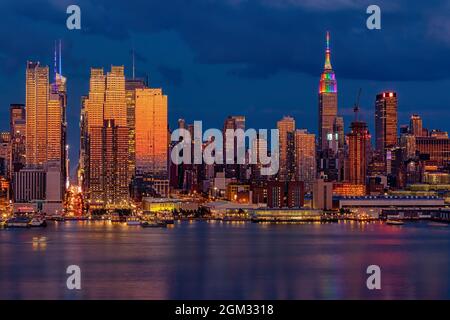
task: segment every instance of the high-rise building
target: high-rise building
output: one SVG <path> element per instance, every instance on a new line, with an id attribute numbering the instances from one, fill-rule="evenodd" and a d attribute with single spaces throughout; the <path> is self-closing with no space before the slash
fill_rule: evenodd
<path id="1" fill-rule="evenodd" d="M 430 136 L 426 137 L 416 137 L 415 142 L 417 150 L 420 154 L 420 158 L 425 161 L 426 164 L 433 165 L 442 166 L 442 167 L 450 165 L 450 140 L 447 135 L 440 132 L 438 133 L 434 133 L 432 132 Z"/>
<path id="2" fill-rule="evenodd" d="M 312 186 L 316 178 L 316 156 L 315 139 L 315 135 L 307 132 L 304 128 L 303 130 L 295 130 L 295 145 L 296 167 L 296 180 L 304 182 L 305 191 L 308 192 L 312 191 Z"/>
<path id="3" fill-rule="evenodd" d="M 168 164 L 168 133 L 167 129 L 168 123 L 168 119 L 167 96 L 163 94 L 161 89 L 143 88 L 145 89 L 136 89 L 136 118 L 135 122 L 136 140 L 136 169 L 139 174 L 149 174 L 159 176 L 167 176 Z"/>
<path id="4" fill-rule="evenodd" d="M 168 146 L 168 100 L 167 96 L 163 94 L 162 89 L 158 88 L 136 88 L 135 127 L 135 144 L 136 176 L 143 180 L 146 189 L 152 189 L 152 194 L 163 196 L 167 196 L 169 191 Z"/>
<path id="5" fill-rule="evenodd" d="M 59 167 L 59 174 L 60 180 L 58 192 L 61 198 L 58 200 L 52 199 L 53 202 L 60 201 L 53 208 L 61 208 L 64 194 L 64 188 L 66 180 L 68 176 L 68 158 L 66 144 L 67 125 L 66 120 L 66 107 L 67 101 L 66 78 L 61 75 L 61 61 L 58 68 L 56 62 L 56 50 L 55 49 L 55 62 L 54 82 L 50 85 L 49 70 L 48 66 L 41 66 L 39 62 L 28 62 L 26 72 L 26 138 L 26 165 L 32 167 L 41 167 L 46 170 L 50 167 L 54 170 L 55 166 Z"/>
<path id="6" fill-rule="evenodd" d="M 128 169 L 129 157 L 129 132 L 127 124 L 127 113 L 124 66 L 112 66 L 111 71 L 104 75 L 103 69 L 91 68 L 90 88 L 89 95 L 85 102 L 85 112 L 87 116 L 87 160 L 84 166 L 87 166 L 86 184 L 87 188 L 86 193 L 92 209 L 99 208 L 115 209 L 129 207 L 129 173 Z"/>
<path id="7" fill-rule="evenodd" d="M 136 113 L 136 89 L 142 89 L 146 87 L 144 80 L 136 79 L 126 79 L 125 84 L 126 94 L 127 116 L 127 124 L 129 131 L 129 158 L 128 162 L 129 172 L 129 179 L 131 179 L 135 176 L 136 158 L 136 150 L 135 152 L 136 144 L 136 133 L 135 129 Z"/>
<path id="8" fill-rule="evenodd" d="M 340 139 L 338 138 L 334 128 L 336 120 L 338 107 L 337 84 L 335 74 L 332 68 L 331 61 L 330 38 L 329 32 L 327 32 L 326 39 L 326 48 L 324 69 L 319 84 L 319 104 L 318 108 L 319 110 L 319 150 L 323 151 L 331 147 L 331 142 Z"/>
<path id="9" fill-rule="evenodd" d="M 48 126 L 47 121 L 47 108 L 49 96 L 49 71 L 48 66 L 41 66 L 39 62 L 27 62 L 26 75 L 26 161 L 27 165 L 43 165 L 47 159 L 47 130 Z"/>
<path id="10" fill-rule="evenodd" d="M 367 148 L 371 138 L 367 128 L 367 123 L 360 121 L 354 121 L 351 125 L 351 131 L 348 135 L 349 154 L 348 158 L 349 164 L 349 183 L 357 185 L 365 185 L 366 181 L 368 160 L 367 162 Z"/>
<path id="11" fill-rule="evenodd" d="M 397 92 L 382 92 L 376 96 L 375 111 L 375 127 L 376 147 L 377 151 L 385 155 L 387 149 L 395 147 L 397 144 L 398 119 L 397 110 Z"/>
<path id="12" fill-rule="evenodd" d="M 231 141 L 227 141 L 226 133 L 227 129 L 235 130 L 241 130 L 245 131 L 245 116 L 228 116 L 224 123 L 223 132 L 223 146 L 224 144 L 223 152 L 224 162 L 225 174 L 227 178 L 236 178 L 240 180 L 244 178 L 245 172 L 245 165 L 239 165 L 237 157 L 237 139 L 235 138 Z M 233 148 L 235 154 L 231 155 L 227 155 L 227 149 Z M 233 164 L 227 162 L 227 158 L 233 159 Z"/>
<path id="13" fill-rule="evenodd" d="M 25 109 L 25 105 L 21 104 L 11 104 L 10 109 L 10 124 L 11 146 L 11 174 L 10 179 L 13 176 L 13 172 L 17 172 L 25 166 L 26 162 L 26 128 Z"/>
<path id="14" fill-rule="evenodd" d="M 291 180 L 295 173 L 295 149 L 294 145 L 295 141 L 294 137 L 295 125 L 295 119 L 289 116 L 286 116 L 277 122 L 277 128 L 279 131 L 279 172 L 278 176 L 281 181 L 287 181 Z"/>
<path id="15" fill-rule="evenodd" d="M 416 137 L 420 137 L 423 136 L 423 124 L 422 120 L 420 116 L 416 114 L 413 114 L 410 119 L 410 130 L 412 135 Z"/>

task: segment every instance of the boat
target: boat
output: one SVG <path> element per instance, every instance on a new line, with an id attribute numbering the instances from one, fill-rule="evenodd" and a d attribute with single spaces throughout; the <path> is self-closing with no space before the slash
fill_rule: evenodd
<path id="1" fill-rule="evenodd" d="M 25 217 L 14 217 L 6 221 L 6 227 L 11 228 L 26 228 L 30 227 L 30 219 Z"/>
<path id="2" fill-rule="evenodd" d="M 391 225 L 403 225 L 404 223 L 403 221 L 397 220 L 388 220 L 387 219 L 386 224 Z"/>
<path id="3" fill-rule="evenodd" d="M 30 227 L 46 227 L 47 225 L 46 219 L 38 217 L 33 217 L 35 218 L 31 219 L 30 224 L 29 222 Z"/>
<path id="4" fill-rule="evenodd" d="M 163 228 L 167 227 L 167 224 L 161 221 L 157 221 L 156 220 L 152 221 L 145 221 L 141 222 L 141 227 L 146 228 Z"/>
<path id="5" fill-rule="evenodd" d="M 141 222 L 139 218 L 137 217 L 129 217 L 126 222 L 127 222 L 128 227 L 129 226 L 137 226 L 141 225 Z"/>

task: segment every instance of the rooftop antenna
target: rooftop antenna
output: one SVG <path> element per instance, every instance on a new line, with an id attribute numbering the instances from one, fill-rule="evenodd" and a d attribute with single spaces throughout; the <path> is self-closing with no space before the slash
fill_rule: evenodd
<path id="1" fill-rule="evenodd" d="M 56 82 L 57 66 L 57 43 L 55 39 L 54 46 L 54 79 Z"/>
<path id="2" fill-rule="evenodd" d="M 59 74 L 62 75 L 62 50 L 61 39 L 59 39 Z"/>
<path id="3" fill-rule="evenodd" d="M 358 115 L 360 107 L 360 98 L 362 90 L 360 87 L 359 90 L 356 101 L 354 105 L 355 121 L 356 123 L 358 120 Z"/>

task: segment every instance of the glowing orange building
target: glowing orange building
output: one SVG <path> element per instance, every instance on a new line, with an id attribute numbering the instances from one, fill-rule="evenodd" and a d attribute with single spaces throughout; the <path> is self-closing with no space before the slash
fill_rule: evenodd
<path id="1" fill-rule="evenodd" d="M 41 66 L 39 62 L 27 62 L 26 75 L 26 138 L 26 165 L 43 165 L 47 159 L 47 107 L 49 96 L 49 71 L 48 66 Z"/>
<path id="2" fill-rule="evenodd" d="M 144 88 L 138 88 L 136 91 L 135 128 L 136 150 L 136 169 L 139 174 L 164 175 L 167 176 L 168 164 L 168 119 L 167 96 L 162 94 L 162 89 Z"/>
<path id="3" fill-rule="evenodd" d="M 85 101 L 85 115 L 87 119 L 87 157 L 85 175 L 87 190 L 87 194 L 91 208 L 103 208 L 112 209 L 129 207 L 129 174 L 128 169 L 129 153 L 127 115 L 124 68 L 123 66 L 112 66 L 110 71 L 105 75 L 102 69 L 92 68 L 91 72 L 89 96 Z"/>
<path id="4" fill-rule="evenodd" d="M 353 184 L 359 185 L 363 185 L 366 183 L 367 167 L 367 150 L 370 143 L 370 135 L 367 128 L 367 123 L 359 121 L 354 121 L 351 125 L 351 131 L 348 135 L 349 157 L 348 155 L 349 167 L 349 182 Z"/>

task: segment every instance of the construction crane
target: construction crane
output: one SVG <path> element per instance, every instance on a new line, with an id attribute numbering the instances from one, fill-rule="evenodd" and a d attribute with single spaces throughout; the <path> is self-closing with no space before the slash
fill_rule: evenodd
<path id="1" fill-rule="evenodd" d="M 360 87 L 359 90 L 356 101 L 354 105 L 355 121 L 355 122 L 358 121 L 358 115 L 360 107 L 360 98 L 362 90 Z"/>

